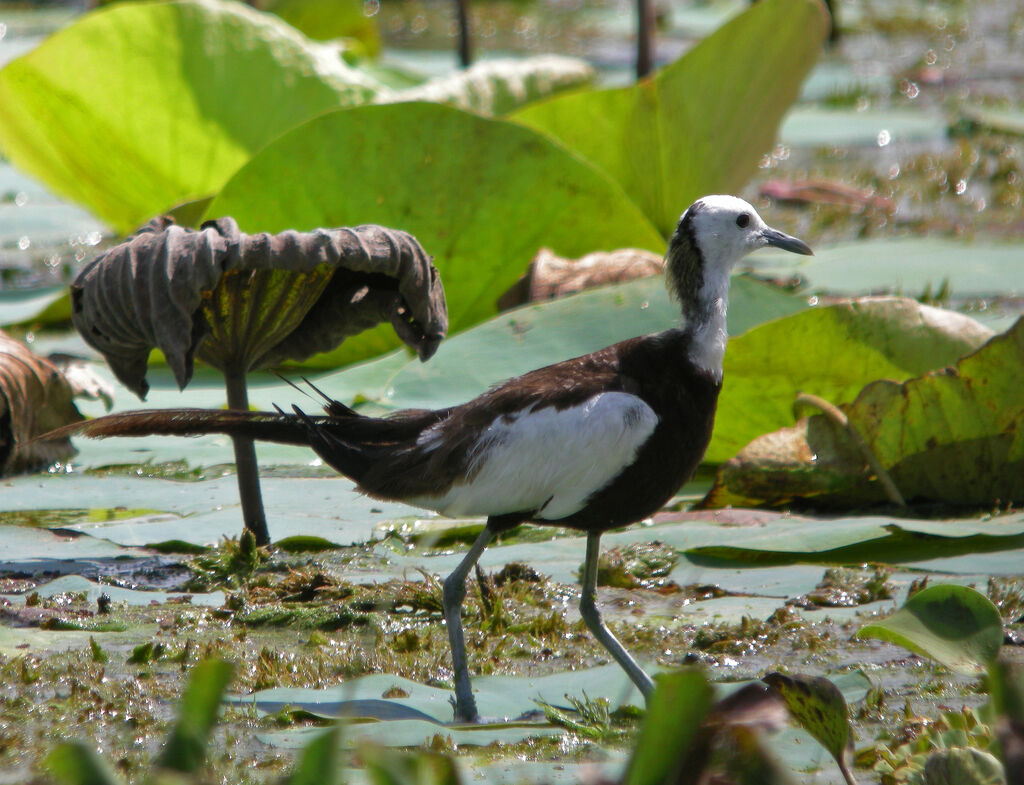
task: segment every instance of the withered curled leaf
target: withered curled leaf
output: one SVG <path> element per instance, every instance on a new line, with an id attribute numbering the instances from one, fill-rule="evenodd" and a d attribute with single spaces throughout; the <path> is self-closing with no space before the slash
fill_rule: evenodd
<path id="1" fill-rule="evenodd" d="M 662 257 L 649 251 L 631 248 L 594 252 L 577 259 L 567 259 L 559 256 L 547 248 L 541 248 L 522 277 L 498 299 L 498 310 L 504 310 L 531 302 L 537 302 L 562 297 L 601 285 L 623 282 L 663 273 L 664 265 Z"/>
<path id="2" fill-rule="evenodd" d="M 83 419 L 73 402 L 73 389 L 61 372 L 49 361 L 35 354 L 22 343 L 0 331 L 0 476 L 37 470 L 58 461 L 65 461 L 77 452 L 67 437 L 55 439 L 34 441 L 35 437 L 60 427 Z"/>
<path id="3" fill-rule="evenodd" d="M 128 239 L 95 258 L 72 284 L 72 321 L 85 340 L 104 355 L 118 379 L 142 398 L 147 393 L 146 364 L 151 349 L 161 349 L 181 388 L 191 380 L 195 355 L 223 370 L 240 373 L 329 350 L 346 338 L 384 321 L 391 321 L 400 337 L 424 359 L 431 356 L 446 333 L 448 322 L 443 289 L 436 268 L 416 239 L 407 233 L 374 225 L 296 232 L 245 234 L 231 217 L 205 222 L 197 232 L 174 225 L 172 218 L 156 218 Z"/>

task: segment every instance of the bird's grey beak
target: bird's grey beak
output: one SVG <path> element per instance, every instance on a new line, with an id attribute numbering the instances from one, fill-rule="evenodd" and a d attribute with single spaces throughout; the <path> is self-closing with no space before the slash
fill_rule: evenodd
<path id="1" fill-rule="evenodd" d="M 808 245 L 799 239 L 769 227 L 766 227 L 761 233 L 767 245 L 779 248 L 788 251 L 804 255 L 813 255 L 813 252 Z"/>

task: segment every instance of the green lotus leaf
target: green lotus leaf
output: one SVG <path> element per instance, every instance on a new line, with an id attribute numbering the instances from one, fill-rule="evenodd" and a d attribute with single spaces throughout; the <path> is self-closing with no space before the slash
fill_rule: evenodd
<path id="1" fill-rule="evenodd" d="M 879 380 L 866 385 L 846 410 L 849 419 L 905 499 L 976 505 L 1024 498 L 1024 319 L 957 362 L 954 368 L 939 368 L 902 382 Z M 865 468 L 865 460 L 844 432 L 823 415 L 815 415 L 787 428 L 757 438 L 723 467 L 706 502 L 713 505 L 752 503 L 779 504 L 801 496 L 822 504 L 844 504 L 877 501 L 883 497 L 878 483 Z"/>
<path id="2" fill-rule="evenodd" d="M 339 110 L 319 116 L 270 143 L 231 179 L 209 208 L 208 215 L 232 215 L 244 229 L 268 231 L 372 222 L 411 231 L 432 254 L 446 289 L 452 333 L 494 314 L 498 297 L 516 281 L 540 247 L 549 247 L 561 255 L 575 257 L 598 248 L 640 247 L 662 252 L 665 242 L 621 190 L 603 174 L 539 134 L 514 124 L 484 118 L 452 108 L 428 103 L 406 103 Z M 381 353 L 398 343 L 389 332 L 375 330 L 350 340 L 324 362 L 340 365 Z"/>
<path id="3" fill-rule="evenodd" d="M 709 463 L 722 463 L 757 436 L 795 424 L 793 405 L 798 392 L 814 393 L 836 404 L 852 400 L 864 385 L 878 378 L 903 379 L 955 362 L 960 356 L 980 346 L 992 332 L 966 316 L 898 298 L 869 298 L 811 309 L 763 325 L 731 340 L 724 359 L 724 384 L 718 407 L 714 435 L 704 460 Z"/>
<path id="4" fill-rule="evenodd" d="M 941 584 L 929 587 L 913 595 L 903 607 L 887 618 L 864 626 L 857 633 L 857 637 L 884 640 L 934 660 L 958 673 L 973 674 L 982 672 L 995 658 L 1003 641 L 1003 627 L 999 611 L 988 598 L 971 588 L 952 584 Z"/>
<path id="5" fill-rule="evenodd" d="M 0 144 L 7 158 L 63 196 L 84 205 L 121 232 L 133 229 L 174 204 L 212 194 L 257 150 L 273 138 L 304 119 L 334 107 L 367 101 L 376 93 L 376 82 L 344 64 L 337 54 L 311 42 L 278 19 L 235 2 L 183 0 L 179 2 L 121 3 L 88 13 L 0 71 Z"/>
<path id="6" fill-rule="evenodd" d="M 782 117 L 799 94 L 801 84 L 818 57 L 829 28 L 822 4 L 813 0 L 768 0 L 755 4 L 650 79 L 630 87 L 570 94 L 531 106 L 513 115 L 514 120 L 549 134 L 608 173 L 620 184 L 666 237 L 675 227 L 680 211 L 703 194 L 736 191 L 744 185 L 773 144 Z"/>

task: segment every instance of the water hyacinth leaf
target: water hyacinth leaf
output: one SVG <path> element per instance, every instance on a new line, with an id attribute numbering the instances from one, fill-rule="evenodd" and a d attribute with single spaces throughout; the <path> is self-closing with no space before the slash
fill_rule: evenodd
<path id="1" fill-rule="evenodd" d="M 221 660 L 209 659 L 198 664 L 193 669 L 177 709 L 178 713 L 173 730 L 156 762 L 161 767 L 184 773 L 195 773 L 203 762 L 208 741 L 219 716 L 221 700 L 234 672 L 234 665 Z"/>
<path id="2" fill-rule="evenodd" d="M 1005 785 L 1008 781 L 1003 767 L 998 758 L 986 751 L 969 747 L 955 747 L 947 749 L 937 749 L 930 753 L 925 763 L 923 774 L 923 785 Z"/>
<path id="3" fill-rule="evenodd" d="M 446 104 L 487 116 L 505 115 L 520 107 L 565 90 L 586 86 L 594 80 L 596 71 L 586 60 L 556 55 L 541 55 L 522 59 L 502 59 L 481 61 L 464 70 L 448 75 L 431 79 L 422 84 L 390 94 L 382 93 L 376 98 L 377 103 L 427 101 Z"/>
<path id="4" fill-rule="evenodd" d="M 887 618 L 861 627 L 857 634 L 857 638 L 873 638 L 890 642 L 936 661 L 957 673 L 974 674 L 982 672 L 996 656 L 1003 641 L 1002 621 L 998 610 L 987 597 L 968 587 L 949 584 L 941 584 L 926 588 L 910 597 L 903 607 Z"/>
<path id="5" fill-rule="evenodd" d="M 836 404 L 852 400 L 865 385 L 878 378 L 904 379 L 955 362 L 960 356 L 980 346 L 993 333 L 968 317 L 899 298 L 867 298 L 808 310 L 761 326 L 731 340 L 724 361 L 725 382 L 719 401 L 713 438 L 704 460 L 709 463 L 722 463 L 757 436 L 794 424 L 793 403 L 798 392 L 814 393 Z"/>
<path id="6" fill-rule="evenodd" d="M 119 785 L 123 782 L 93 748 L 82 742 L 68 742 L 59 745 L 46 756 L 44 765 L 51 775 L 62 785 Z"/>
<path id="7" fill-rule="evenodd" d="M 340 110 L 324 114 L 281 136 L 258 153 L 229 182 L 208 209 L 210 215 L 232 215 L 242 227 L 276 232 L 289 227 L 332 226 L 371 222 L 411 231 L 430 252 L 446 286 L 452 333 L 494 314 L 498 297 L 516 281 L 541 246 L 573 258 L 598 248 L 636 247 L 662 251 L 664 240 L 616 185 L 603 174 L 539 134 L 516 125 L 429 103 L 405 103 Z M 327 361 L 339 365 L 382 353 L 397 344 L 389 331 L 372 330 L 348 342 Z M 293 171 L 305 172 L 302 178 L 282 176 Z"/>
<path id="8" fill-rule="evenodd" d="M 658 675 L 655 691 L 650 701 L 637 744 L 624 779 L 624 785 L 654 785 L 668 781 L 695 744 L 700 743 L 701 726 L 713 703 L 712 688 L 703 673 L 696 667 Z"/>
<path id="9" fill-rule="evenodd" d="M 612 175 L 666 237 L 675 227 L 681 209 L 703 194 L 736 192 L 756 170 L 761 157 L 772 147 L 781 117 L 799 94 L 801 83 L 819 56 L 828 28 L 828 19 L 820 2 L 769 0 L 754 5 L 649 79 L 627 88 L 576 93 L 531 106 L 513 115 L 514 119 L 549 134 Z"/>
<path id="10" fill-rule="evenodd" d="M 65 197 L 85 205 L 119 231 L 128 232 L 171 205 L 215 193 L 254 152 L 294 124 L 333 107 L 363 102 L 375 95 L 376 85 L 330 51 L 308 41 L 282 21 L 235 2 L 183 2 L 117 3 L 85 15 L 0 71 L 0 145 L 9 159 Z"/>
<path id="11" fill-rule="evenodd" d="M 832 755 L 847 781 L 853 783 L 847 762 L 853 743 L 846 701 L 838 687 L 828 678 L 785 674 L 774 672 L 766 675 L 763 680 L 781 696 L 793 720 L 819 742 Z"/>
<path id="12" fill-rule="evenodd" d="M 997 500 L 1024 499 L 1024 324 L 1023 319 L 1007 332 L 996 336 L 949 368 L 932 371 L 900 383 L 883 380 L 867 384 L 846 410 L 847 417 L 905 498 L 964 504 L 987 504 Z M 722 467 L 705 503 L 713 507 L 731 504 L 783 504 L 794 498 L 807 498 L 825 506 L 879 500 L 882 494 L 847 435 L 822 415 L 814 415 L 792 426 L 760 436 Z"/>
<path id="13" fill-rule="evenodd" d="M 38 470 L 56 462 L 67 460 L 77 452 L 66 437 L 33 442 L 36 437 L 62 426 L 83 420 L 73 401 L 74 391 L 64 375 L 49 361 L 35 354 L 23 344 L 0 331 L 0 475 Z"/>

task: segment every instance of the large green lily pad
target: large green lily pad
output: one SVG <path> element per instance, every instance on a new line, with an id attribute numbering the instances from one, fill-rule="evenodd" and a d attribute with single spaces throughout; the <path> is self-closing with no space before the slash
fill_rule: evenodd
<path id="1" fill-rule="evenodd" d="M 718 406 L 713 438 L 704 461 L 721 464 L 756 436 L 794 423 L 793 405 L 798 392 L 814 393 L 836 404 L 851 400 L 865 384 L 879 378 L 902 379 L 953 363 L 962 355 L 980 346 L 991 334 L 991 330 L 960 314 L 921 305 L 913 300 L 890 298 L 871 298 L 807 310 L 760 326 L 730 341 L 724 360 L 724 383 Z"/>
<path id="2" fill-rule="evenodd" d="M 598 248 L 638 247 L 661 251 L 665 241 L 609 177 L 536 132 L 511 123 L 487 119 L 444 106 L 425 103 L 405 103 L 333 111 L 310 121 L 270 143 L 231 179 L 208 209 L 208 216 L 233 215 L 244 229 L 271 231 L 373 222 L 411 232 L 434 258 L 446 290 L 452 333 L 494 314 L 498 296 L 519 277 L 540 247 L 547 246 L 564 256 L 575 257 Z M 328 358 L 334 367 L 383 352 L 397 345 L 391 329 L 370 331 L 349 340 Z M 286 174 L 303 171 L 302 178 Z"/>
<path id="3" fill-rule="evenodd" d="M 0 146 L 8 158 L 65 197 L 81 203 L 120 231 L 128 231 L 177 203 L 213 194 L 253 153 L 289 127 L 332 107 L 366 101 L 376 92 L 372 81 L 276 18 L 233 2 L 170 2 L 113 4 L 81 17 L 28 54 L 7 64 L 0 73 Z"/>
<path id="4" fill-rule="evenodd" d="M 513 116 L 518 121 L 550 134 L 612 175 L 666 236 L 675 228 L 681 210 L 703 194 L 737 191 L 755 171 L 762 155 L 772 147 L 782 115 L 798 95 L 801 84 L 818 57 L 829 25 L 820 2 L 768 0 L 753 5 L 650 79 L 626 88 L 572 94 L 529 106 Z"/>
<path id="5" fill-rule="evenodd" d="M 882 379 L 866 386 L 847 409 L 848 418 L 906 499 L 977 505 L 1008 502 L 1024 496 L 1024 319 L 959 361 L 955 368 L 938 369 L 901 383 Z M 811 416 L 788 428 L 759 437 L 723 467 L 706 502 L 715 506 L 747 502 L 779 504 L 801 496 L 825 504 L 873 501 L 882 498 L 881 486 L 865 468 L 865 460 L 846 433 L 822 415 Z"/>

